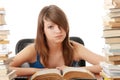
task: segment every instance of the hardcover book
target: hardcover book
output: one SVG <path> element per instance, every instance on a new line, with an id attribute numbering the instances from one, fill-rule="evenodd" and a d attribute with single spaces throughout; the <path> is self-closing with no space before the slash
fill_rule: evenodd
<path id="1" fill-rule="evenodd" d="M 120 43 L 120 37 L 111 37 L 109 38 L 105 38 L 105 43 L 108 44 L 115 44 Z"/>
<path id="2" fill-rule="evenodd" d="M 116 65 L 120 65 L 120 61 L 109 61 L 110 64 Z"/>
<path id="3" fill-rule="evenodd" d="M 52 80 L 65 80 L 63 79 L 68 80 L 97 80 L 95 77 L 95 75 L 89 71 L 84 68 L 72 67 L 68 67 L 66 68 L 62 71 L 61 71 L 57 69 L 49 69 L 41 70 L 32 75 L 31 80 L 49 80 L 47 79 Z"/>
<path id="4" fill-rule="evenodd" d="M 120 61 L 120 55 L 108 55 L 107 57 L 109 61 Z"/>
<path id="5" fill-rule="evenodd" d="M 120 0 L 104 0 L 104 8 L 107 9 L 116 8 L 120 8 Z"/>
<path id="6" fill-rule="evenodd" d="M 120 80 L 120 76 L 111 76 L 106 73 L 103 71 L 101 73 L 100 71 L 100 75 L 105 79 L 103 80 Z"/>
<path id="7" fill-rule="evenodd" d="M 110 47 L 110 49 L 120 49 L 120 43 L 116 43 L 118 44 L 108 44 Z"/>
<path id="8" fill-rule="evenodd" d="M 115 37 L 119 37 L 120 35 L 120 29 L 111 29 L 107 30 L 103 30 L 103 36 L 104 38 Z"/>
<path id="9" fill-rule="evenodd" d="M 6 75 L 4 75 L 0 76 L 0 80 L 14 80 L 15 76 L 16 78 L 17 76 L 15 72 L 17 71 L 14 70 L 9 71 Z"/>

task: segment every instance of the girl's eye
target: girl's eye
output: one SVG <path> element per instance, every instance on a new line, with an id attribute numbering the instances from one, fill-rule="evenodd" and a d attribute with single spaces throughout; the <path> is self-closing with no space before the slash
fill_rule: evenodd
<path id="1" fill-rule="evenodd" d="M 52 26 L 48 26 L 49 29 L 50 27 L 50 29 L 54 27 Z"/>

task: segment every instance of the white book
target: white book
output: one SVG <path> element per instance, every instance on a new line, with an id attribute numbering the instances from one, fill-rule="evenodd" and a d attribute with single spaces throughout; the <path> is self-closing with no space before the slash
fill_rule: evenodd
<path id="1" fill-rule="evenodd" d="M 110 12 L 109 14 L 108 12 L 108 16 L 112 18 L 116 17 L 120 17 L 120 12 Z"/>
<path id="2" fill-rule="evenodd" d="M 115 65 L 105 62 L 100 62 L 100 66 L 104 69 L 105 69 L 113 71 L 120 72 L 120 65 Z"/>
<path id="3" fill-rule="evenodd" d="M 0 75 L 0 80 L 11 80 L 15 78 L 16 76 L 17 78 L 17 76 L 15 72 L 17 71 L 14 70 L 10 71 L 7 75 L 1 76 Z"/>
<path id="4" fill-rule="evenodd" d="M 108 10 L 110 11 L 108 12 L 120 12 L 120 8 L 112 8 Z"/>
<path id="5" fill-rule="evenodd" d="M 5 14 L 5 12 L 4 8 L 0 8 L 0 15 L 3 14 L 1 15 Z"/>
<path id="6" fill-rule="evenodd" d="M 120 43 L 116 43 L 118 44 L 109 44 L 111 50 L 112 49 L 120 49 Z"/>
<path id="7" fill-rule="evenodd" d="M 115 37 L 120 37 L 120 29 L 110 29 L 108 30 L 103 30 L 103 36 L 104 38 Z"/>
<path id="8" fill-rule="evenodd" d="M 0 11 L 0 15 L 3 14 L 1 15 L 5 14 L 5 11 Z"/>

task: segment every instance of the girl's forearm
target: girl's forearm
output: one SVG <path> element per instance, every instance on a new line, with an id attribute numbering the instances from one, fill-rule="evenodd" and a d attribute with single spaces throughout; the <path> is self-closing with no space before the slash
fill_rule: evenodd
<path id="1" fill-rule="evenodd" d="M 26 68 L 14 67 L 10 67 L 10 69 L 15 70 L 16 70 L 16 71 L 17 76 L 31 76 L 32 75 L 37 71 L 41 70 L 42 68 L 41 69 L 37 68 Z M 44 68 L 43 67 L 43 69 L 44 69 Z"/>
<path id="2" fill-rule="evenodd" d="M 101 73 L 99 72 L 103 69 L 99 66 L 101 65 L 94 65 L 92 66 L 86 66 L 85 68 L 92 72 L 96 74 L 97 73 Z"/>

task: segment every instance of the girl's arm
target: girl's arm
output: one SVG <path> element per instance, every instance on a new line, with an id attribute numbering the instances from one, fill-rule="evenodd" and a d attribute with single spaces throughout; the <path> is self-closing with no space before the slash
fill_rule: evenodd
<path id="1" fill-rule="evenodd" d="M 86 48 L 84 48 L 86 47 L 78 43 L 74 42 L 73 42 L 75 46 L 76 50 L 75 48 L 76 52 L 76 58 L 85 60 L 86 61 L 91 64 L 93 65 L 89 66 L 85 66 L 85 68 L 94 73 L 99 73 L 102 69 L 99 64 L 101 61 L 107 61 L 106 57 L 99 55 L 91 51 Z"/>
<path id="2" fill-rule="evenodd" d="M 37 71 L 41 69 L 33 68 L 26 68 L 20 67 L 23 63 L 27 62 L 30 63 L 35 61 L 36 59 L 36 52 L 34 46 L 34 44 L 32 44 L 26 47 L 18 53 L 17 54 L 9 65 L 10 67 L 10 69 L 16 70 L 17 77 L 18 76 L 29 76 L 33 74 Z"/>
<path id="3" fill-rule="evenodd" d="M 37 71 L 42 70 L 38 68 L 29 68 L 17 67 L 10 67 L 10 69 L 15 70 L 16 70 L 16 75 L 19 76 L 23 76 L 21 77 L 26 76 L 31 76 L 32 75 Z M 44 68 L 43 67 L 43 69 L 44 69 Z"/>

